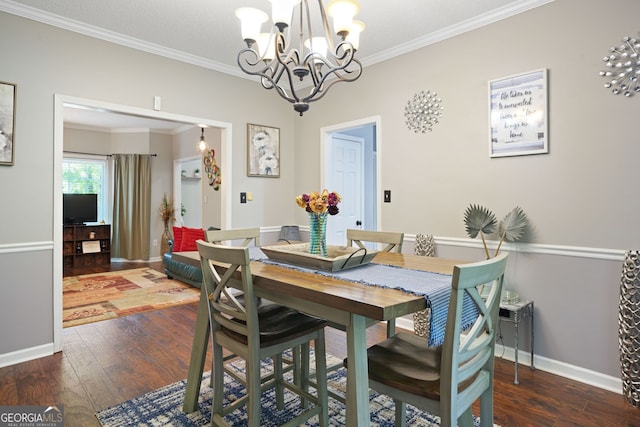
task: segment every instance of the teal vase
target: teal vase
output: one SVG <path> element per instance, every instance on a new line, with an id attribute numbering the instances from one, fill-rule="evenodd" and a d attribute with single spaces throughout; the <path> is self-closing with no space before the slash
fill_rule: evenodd
<path id="1" fill-rule="evenodd" d="M 326 226 L 328 213 L 308 213 L 309 219 L 309 231 L 310 237 L 309 252 L 310 254 L 319 255 L 325 257 L 327 256 L 326 231 Z"/>

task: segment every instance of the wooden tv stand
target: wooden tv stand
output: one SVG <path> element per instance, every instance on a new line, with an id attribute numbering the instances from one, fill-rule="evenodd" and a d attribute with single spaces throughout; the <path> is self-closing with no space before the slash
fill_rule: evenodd
<path id="1" fill-rule="evenodd" d="M 63 270 L 82 267 L 110 265 L 111 259 L 110 250 L 111 228 L 109 224 L 103 225 L 63 225 Z"/>

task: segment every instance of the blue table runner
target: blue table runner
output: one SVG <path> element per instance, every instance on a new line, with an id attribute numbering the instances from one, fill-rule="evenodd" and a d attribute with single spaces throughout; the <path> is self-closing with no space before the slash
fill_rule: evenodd
<path id="1" fill-rule="evenodd" d="M 250 251 L 251 259 L 260 261 L 264 263 L 280 266 L 310 273 L 363 284 L 367 285 L 397 289 L 416 295 L 423 295 L 426 300 L 427 307 L 431 307 L 431 316 L 429 340 L 428 345 L 439 345 L 443 344 L 451 289 L 452 275 L 410 269 L 401 267 L 373 263 L 337 272 L 322 271 L 293 265 L 269 259 L 256 247 Z M 463 302 L 463 308 L 462 325 L 464 329 L 472 325 L 478 315 L 477 308 L 467 294 Z"/>

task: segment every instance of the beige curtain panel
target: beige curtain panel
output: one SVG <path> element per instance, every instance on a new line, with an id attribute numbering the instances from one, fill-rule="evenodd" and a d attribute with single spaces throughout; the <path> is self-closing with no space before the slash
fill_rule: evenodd
<path id="1" fill-rule="evenodd" d="M 116 258 L 123 258 L 131 260 L 138 259 L 148 260 L 150 256 L 150 211 L 151 189 L 151 156 L 138 154 L 113 154 L 114 164 L 114 194 L 113 217 L 112 256 Z"/>

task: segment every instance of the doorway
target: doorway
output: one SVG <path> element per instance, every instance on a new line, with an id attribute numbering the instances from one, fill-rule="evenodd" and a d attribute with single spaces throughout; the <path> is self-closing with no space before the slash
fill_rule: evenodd
<path id="1" fill-rule="evenodd" d="M 354 212 L 347 212 L 349 215 L 341 221 L 328 221 L 327 240 L 329 244 L 346 244 L 346 228 L 357 228 L 369 230 L 377 230 L 381 228 L 379 191 L 381 179 L 380 174 L 381 145 L 380 128 L 381 121 L 379 115 L 350 122 L 335 125 L 321 129 L 321 155 L 322 161 L 321 176 L 322 188 L 332 189 L 346 179 L 341 176 L 342 172 L 334 169 L 335 144 L 346 144 L 351 147 L 353 156 L 359 156 L 358 152 L 360 148 L 362 157 L 362 165 L 359 179 L 354 179 L 355 184 L 345 187 L 348 193 L 359 193 L 352 196 L 345 195 L 358 201 L 359 206 L 348 208 L 358 210 Z"/>
<path id="2" fill-rule="evenodd" d="M 62 249 L 63 242 L 62 235 L 62 190 L 62 169 L 65 111 L 66 106 L 101 112 L 110 112 L 132 117 L 145 118 L 178 122 L 194 126 L 206 125 L 212 127 L 219 128 L 221 133 L 221 163 L 225 168 L 225 172 L 231 176 L 232 172 L 232 160 L 231 141 L 232 127 L 231 123 L 164 112 L 114 104 L 99 101 L 56 94 L 54 98 L 54 177 L 53 224 L 60 224 L 54 228 L 53 237 L 53 319 L 54 327 L 53 336 L 54 352 L 62 351 L 62 278 L 63 274 Z M 220 187 L 220 214 L 222 227 L 230 227 L 231 205 L 228 195 L 233 194 L 231 180 L 224 186 Z"/>
<path id="3" fill-rule="evenodd" d="M 199 156 L 179 159 L 174 160 L 174 205 L 176 208 L 176 225 L 194 228 L 199 228 L 203 227 L 202 213 L 203 205 L 203 199 L 201 179 L 202 178 L 200 169 L 202 160 Z"/>

